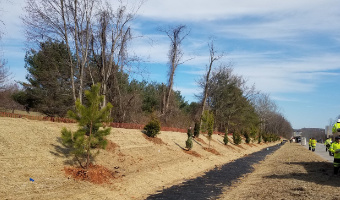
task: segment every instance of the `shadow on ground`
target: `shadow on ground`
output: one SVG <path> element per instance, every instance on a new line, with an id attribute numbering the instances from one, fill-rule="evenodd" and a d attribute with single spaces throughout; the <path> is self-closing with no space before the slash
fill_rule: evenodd
<path id="1" fill-rule="evenodd" d="M 272 153 L 279 149 L 282 145 L 276 145 L 257 152 L 253 153 L 229 163 L 226 164 L 220 167 L 216 167 L 216 168 L 208 172 L 204 175 L 200 177 L 186 181 L 181 184 L 177 185 L 164 189 L 160 191 L 156 194 L 151 195 L 147 198 L 148 200 L 155 199 L 179 200 L 190 199 L 200 200 L 203 199 L 215 199 L 222 194 L 224 187 L 229 186 L 243 176 L 248 173 L 252 172 L 254 168 L 252 166 L 260 161 L 264 160 L 267 155 Z"/>
<path id="2" fill-rule="evenodd" d="M 313 182 L 317 184 L 333 186 L 338 187 L 340 187 L 340 177 L 338 174 L 337 176 L 333 175 L 333 164 L 328 162 L 291 162 L 289 163 L 285 163 L 285 165 L 299 165 L 304 167 L 307 172 L 308 173 L 291 173 L 283 175 L 272 175 L 264 177 L 264 178 L 273 179 L 293 179 L 300 180 L 308 182 Z"/>
<path id="3" fill-rule="evenodd" d="M 54 147 L 54 151 L 50 151 L 51 154 L 57 157 L 65 159 L 64 160 L 64 164 L 67 165 L 78 165 L 79 163 L 78 159 L 72 153 L 72 148 L 66 146 L 62 143 L 62 139 L 59 137 L 56 138 L 57 144 L 49 144 Z M 94 160 L 94 159 L 91 155 L 90 160 L 92 163 Z"/>

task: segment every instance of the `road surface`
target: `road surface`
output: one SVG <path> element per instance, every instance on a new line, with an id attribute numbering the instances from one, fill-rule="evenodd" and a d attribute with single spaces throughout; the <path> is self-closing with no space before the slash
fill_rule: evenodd
<path id="1" fill-rule="evenodd" d="M 321 157 L 329 162 L 331 162 L 332 163 L 334 159 L 334 157 L 330 156 L 329 157 L 329 153 L 325 151 L 326 148 L 324 144 L 318 143 L 317 142 L 315 152 L 313 153 L 315 153 Z M 308 149 L 308 142 L 306 145 L 302 145 Z"/>

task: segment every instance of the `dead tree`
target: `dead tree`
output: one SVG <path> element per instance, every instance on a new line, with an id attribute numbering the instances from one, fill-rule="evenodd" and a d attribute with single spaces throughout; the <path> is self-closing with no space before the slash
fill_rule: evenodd
<path id="1" fill-rule="evenodd" d="M 199 122 L 201 126 L 202 121 L 202 117 L 204 112 L 206 100 L 207 100 L 208 92 L 209 81 L 210 75 L 213 65 L 214 62 L 218 60 L 224 56 L 224 53 L 221 54 L 217 56 L 214 54 L 216 54 L 216 50 L 214 48 L 214 44 L 212 39 L 208 45 L 209 47 L 210 56 L 209 60 L 209 64 L 206 68 L 207 70 L 203 84 L 204 84 L 203 96 L 201 104 L 201 112 L 199 116 Z"/>
<path id="2" fill-rule="evenodd" d="M 99 71 L 101 84 L 101 92 L 104 97 L 103 106 L 107 105 L 108 99 L 107 100 L 108 95 L 109 86 L 110 79 L 114 82 L 110 89 L 114 90 L 116 102 L 117 102 L 119 112 L 123 113 L 122 102 L 122 98 L 119 86 L 118 78 L 118 74 L 124 70 L 124 67 L 129 60 L 127 51 L 127 47 L 132 38 L 130 24 L 131 21 L 134 20 L 137 12 L 143 3 L 143 1 L 140 1 L 136 8 L 128 11 L 127 7 L 122 4 L 120 4 L 116 11 L 113 11 L 112 6 L 108 5 L 100 10 L 99 14 L 99 28 L 96 33 L 98 40 L 95 39 L 93 49 L 98 48 L 99 56 L 97 56 L 101 59 L 96 61 L 100 67 Z M 97 54 L 94 51 L 93 54 Z"/>
<path id="3" fill-rule="evenodd" d="M 170 96 L 172 91 L 174 80 L 174 78 L 175 72 L 178 66 L 184 62 L 182 62 L 183 53 L 181 48 L 182 42 L 186 37 L 189 33 L 190 32 L 184 32 L 187 26 L 183 25 L 178 25 L 180 26 L 173 27 L 166 30 L 160 30 L 165 33 L 166 33 L 170 40 L 170 48 L 168 56 L 169 60 L 169 65 L 168 80 L 167 91 L 166 91 L 164 104 L 161 109 L 161 114 L 164 115 L 167 111 L 169 106 Z"/>

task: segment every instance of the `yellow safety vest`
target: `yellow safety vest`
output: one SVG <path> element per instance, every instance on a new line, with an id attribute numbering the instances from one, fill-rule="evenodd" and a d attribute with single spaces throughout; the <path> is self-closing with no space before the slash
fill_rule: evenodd
<path id="1" fill-rule="evenodd" d="M 334 158 L 340 158 L 340 143 L 335 142 L 333 143 L 332 144 L 329 150 L 333 153 L 334 153 Z M 335 152 L 338 150 L 339 150 L 339 152 Z"/>
<path id="2" fill-rule="evenodd" d="M 315 147 L 317 142 L 316 141 L 314 138 L 311 142 L 312 142 L 312 147 Z"/>
<path id="3" fill-rule="evenodd" d="M 340 122 L 339 124 L 338 122 L 334 124 L 332 129 L 332 133 L 334 133 L 338 132 L 338 129 L 340 129 Z"/>

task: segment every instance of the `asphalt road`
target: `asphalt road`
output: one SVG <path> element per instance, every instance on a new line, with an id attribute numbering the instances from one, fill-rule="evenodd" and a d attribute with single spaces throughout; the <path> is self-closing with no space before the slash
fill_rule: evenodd
<path id="1" fill-rule="evenodd" d="M 326 150 L 326 148 L 324 144 L 318 143 L 317 142 L 315 152 L 313 153 L 315 153 L 327 161 L 333 163 L 334 157 L 330 156 L 329 155 L 328 151 L 326 152 L 325 148 Z M 304 147 L 308 149 L 308 143 L 305 145 L 303 145 Z"/>

